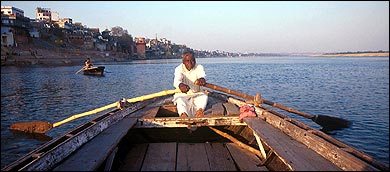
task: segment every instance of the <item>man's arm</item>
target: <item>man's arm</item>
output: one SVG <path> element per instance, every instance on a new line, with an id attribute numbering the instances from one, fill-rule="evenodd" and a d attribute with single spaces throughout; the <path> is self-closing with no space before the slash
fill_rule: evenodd
<path id="1" fill-rule="evenodd" d="M 173 85 L 175 88 L 179 88 L 180 89 L 182 93 L 187 93 L 189 91 L 190 87 L 187 85 L 183 83 L 182 82 L 183 77 L 181 69 L 182 66 L 181 65 L 175 68 L 174 78 L 174 81 Z"/>
<path id="2" fill-rule="evenodd" d="M 181 73 L 181 65 L 175 68 L 174 76 L 174 80 L 173 85 L 175 88 L 179 88 L 179 85 L 182 81 L 183 77 Z"/>
<path id="3" fill-rule="evenodd" d="M 201 86 L 204 86 L 206 82 L 206 75 L 204 69 L 202 65 L 198 65 L 197 68 L 197 75 L 198 79 L 196 80 L 195 80 L 194 84 Z"/>
<path id="4" fill-rule="evenodd" d="M 206 82 L 205 77 L 204 79 L 203 77 L 198 79 L 193 83 L 200 86 L 204 86 Z"/>

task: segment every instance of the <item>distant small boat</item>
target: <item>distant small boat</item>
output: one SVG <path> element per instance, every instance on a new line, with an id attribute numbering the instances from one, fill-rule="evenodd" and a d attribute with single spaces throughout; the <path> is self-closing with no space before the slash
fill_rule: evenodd
<path id="1" fill-rule="evenodd" d="M 94 67 L 83 69 L 83 74 L 86 75 L 90 75 L 101 76 L 105 73 L 104 72 L 105 67 L 103 66 L 96 66 L 98 67 Z"/>

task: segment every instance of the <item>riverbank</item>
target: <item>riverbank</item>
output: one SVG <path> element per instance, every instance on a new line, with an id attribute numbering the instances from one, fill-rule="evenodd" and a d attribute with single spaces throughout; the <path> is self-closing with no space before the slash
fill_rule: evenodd
<path id="1" fill-rule="evenodd" d="M 337 53 L 333 54 L 319 54 L 311 55 L 309 56 L 318 57 L 336 57 L 340 56 L 345 57 L 351 56 L 352 57 L 360 57 L 364 56 L 375 57 L 384 57 L 389 56 L 389 53 Z"/>
<path id="2" fill-rule="evenodd" d="M 48 44 L 42 41 L 35 41 L 27 46 L 13 47 L 1 47 L 1 66 L 65 66 L 84 65 L 85 58 L 90 58 L 92 61 L 92 63 L 121 62 L 129 62 L 135 59 L 131 58 L 128 54 L 114 51 L 106 51 L 86 50 L 82 50 L 74 48 L 64 48 Z M 304 55 L 302 56 L 319 57 L 357 57 L 361 56 L 370 57 L 389 57 L 389 52 L 371 52 L 369 53 L 332 53 Z M 153 59 L 158 59 L 158 57 L 153 57 Z"/>
<path id="3" fill-rule="evenodd" d="M 32 48 L 8 47 L 1 47 L 1 66 L 29 66 L 33 65 L 50 66 L 63 66 L 80 65 L 84 65 L 85 58 L 91 58 L 92 63 L 113 62 L 126 62 L 132 60 L 127 54 L 118 52 L 106 51 L 81 50 L 75 49 L 69 49 L 53 47 L 45 49 L 36 47 Z"/>

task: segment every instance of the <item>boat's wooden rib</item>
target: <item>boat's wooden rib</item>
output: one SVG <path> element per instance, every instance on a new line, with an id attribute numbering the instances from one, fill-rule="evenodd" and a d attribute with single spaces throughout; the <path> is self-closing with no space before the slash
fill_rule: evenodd
<path id="1" fill-rule="evenodd" d="M 259 106 L 255 108 L 258 117 L 245 118 L 243 122 L 239 120 L 239 107 L 247 103 L 245 101 L 231 96 L 215 92 L 209 92 L 209 99 L 204 118 L 180 118 L 173 103 L 171 95 L 125 105 L 100 116 L 41 146 L 19 160 L 1 170 L 5 171 L 24 170 L 33 171 L 37 170 L 72 171 L 101 171 L 198 171 L 268 171 L 310 170 L 331 171 L 346 170 L 357 171 L 388 171 L 388 165 L 377 161 L 370 156 L 341 142 L 322 132 L 269 108 Z"/>

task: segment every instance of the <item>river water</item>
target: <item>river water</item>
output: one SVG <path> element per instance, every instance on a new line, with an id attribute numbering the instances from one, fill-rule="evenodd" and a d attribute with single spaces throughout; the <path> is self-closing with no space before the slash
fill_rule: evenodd
<path id="1" fill-rule="evenodd" d="M 324 115 L 347 119 L 354 123 L 349 128 L 329 132 L 332 136 L 341 141 L 367 153 L 385 163 L 389 163 L 389 57 L 242 57 L 240 58 L 200 58 L 196 61 L 205 67 L 208 82 L 251 95 L 261 94 L 263 98 L 304 112 L 313 115 Z M 82 66 L 48 67 L 1 67 L 1 167 L 13 162 L 40 145 L 97 116 L 93 115 L 72 121 L 50 130 L 43 136 L 37 136 L 11 132 L 8 128 L 10 124 L 29 121 L 44 121 L 55 123 L 73 115 L 77 114 L 110 104 L 124 98 L 130 98 L 172 89 L 174 68 L 182 61 L 178 59 L 162 59 L 160 60 L 147 60 L 122 63 L 100 64 L 106 67 L 104 77 L 98 77 L 75 74 Z M 295 114 L 285 113 L 315 128 L 322 129 L 316 123 Z"/>

